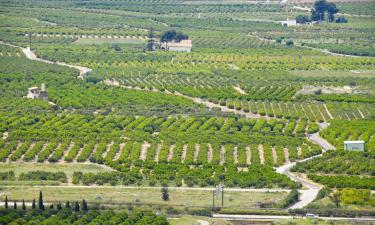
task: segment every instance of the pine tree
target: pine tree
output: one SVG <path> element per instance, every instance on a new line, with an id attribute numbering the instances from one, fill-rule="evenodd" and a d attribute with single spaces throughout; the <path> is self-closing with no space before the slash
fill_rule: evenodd
<path id="1" fill-rule="evenodd" d="M 33 199 L 32 204 L 32 209 L 35 209 L 36 207 L 36 203 L 35 199 Z"/>
<path id="2" fill-rule="evenodd" d="M 44 204 L 43 201 L 43 196 L 42 191 L 40 191 L 38 204 L 38 208 L 41 210 L 45 210 Z"/>
<path id="3" fill-rule="evenodd" d="M 16 211 L 17 207 L 17 202 L 15 200 L 14 205 L 15 206 L 13 206 Z"/>
<path id="4" fill-rule="evenodd" d="M 82 201 L 82 211 L 88 211 L 88 206 L 86 201 L 85 200 L 84 198 Z"/>
<path id="5" fill-rule="evenodd" d="M 149 51 L 153 51 L 154 49 L 154 33 L 153 28 L 150 28 L 150 29 L 148 33 L 147 49 Z"/>
<path id="6" fill-rule="evenodd" d="M 26 207 L 25 202 L 26 201 L 22 200 L 22 209 L 25 210 L 26 210 Z"/>
<path id="7" fill-rule="evenodd" d="M 75 202 L 75 206 L 74 210 L 75 212 L 79 212 L 80 211 L 80 207 L 78 202 Z"/>
<path id="8" fill-rule="evenodd" d="M 5 200 L 5 208 L 8 208 L 8 199 L 6 195 Z"/>
<path id="9" fill-rule="evenodd" d="M 57 210 L 61 210 L 62 208 L 62 206 L 60 202 L 57 204 Z"/>

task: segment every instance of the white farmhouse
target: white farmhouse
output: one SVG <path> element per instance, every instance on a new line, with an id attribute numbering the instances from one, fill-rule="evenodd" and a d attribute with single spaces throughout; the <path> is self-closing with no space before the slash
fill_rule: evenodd
<path id="1" fill-rule="evenodd" d="M 344 150 L 351 151 L 364 151 L 365 149 L 365 142 L 361 140 L 356 140 L 358 141 L 344 141 Z"/>
<path id="2" fill-rule="evenodd" d="M 160 49 L 168 51 L 172 51 L 187 52 L 191 52 L 192 46 L 192 40 L 181 40 L 180 42 L 176 42 L 174 41 L 170 42 L 166 42 L 160 43 Z"/>
<path id="3" fill-rule="evenodd" d="M 48 100 L 48 95 L 46 91 L 45 90 L 45 86 L 43 83 L 41 89 L 37 87 L 32 87 L 28 88 L 28 93 L 26 97 L 30 99 L 37 99 Z"/>
<path id="4" fill-rule="evenodd" d="M 290 20 L 289 18 L 285 21 L 281 21 L 282 26 L 287 26 L 288 27 L 293 26 L 297 26 L 297 22 L 294 18 L 294 20 Z"/>

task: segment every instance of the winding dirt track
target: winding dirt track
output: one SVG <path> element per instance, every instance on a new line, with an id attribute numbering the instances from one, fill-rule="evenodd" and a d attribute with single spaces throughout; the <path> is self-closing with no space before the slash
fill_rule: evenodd
<path id="1" fill-rule="evenodd" d="M 18 48 L 21 49 L 26 58 L 30 59 L 31 60 L 38 61 L 50 64 L 54 64 L 64 66 L 75 69 L 79 70 L 79 78 L 83 79 L 84 76 L 92 71 L 92 69 L 86 67 L 75 65 L 68 64 L 64 62 L 55 62 L 39 58 L 37 56 L 30 48 L 25 48 L 7 43 L 0 41 L 0 44 L 6 45 L 12 47 Z"/>

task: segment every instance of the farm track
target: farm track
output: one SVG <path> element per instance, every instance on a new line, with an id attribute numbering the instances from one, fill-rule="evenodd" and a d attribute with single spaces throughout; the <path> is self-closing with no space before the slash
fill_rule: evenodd
<path id="1" fill-rule="evenodd" d="M 59 66 L 64 66 L 75 69 L 79 70 L 79 78 L 83 79 L 84 76 L 92 71 L 92 69 L 86 67 L 75 65 L 68 64 L 64 62 L 55 62 L 39 58 L 30 48 L 25 48 L 7 43 L 0 41 L 0 44 L 3 44 L 8 46 L 17 48 L 21 49 L 26 58 L 27 58 L 31 60 L 38 61 L 50 64 L 61 65 Z"/>
<path id="2" fill-rule="evenodd" d="M 273 117 L 258 115 L 260 114 L 254 114 L 250 112 L 245 112 L 240 110 L 232 109 L 231 109 L 226 106 L 221 106 L 220 104 L 216 104 L 212 102 L 210 102 L 200 98 L 188 96 L 176 91 L 175 92 L 167 91 L 167 90 L 163 92 L 169 94 L 185 98 L 190 100 L 198 104 L 203 105 L 209 108 L 210 109 L 217 108 L 224 112 L 230 113 L 234 113 L 239 115 L 244 116 L 247 118 L 257 118 L 255 119 L 264 118 L 268 120 L 273 119 L 275 119 Z M 121 87 L 127 89 L 146 91 L 156 92 L 164 93 L 162 92 L 156 89 L 150 90 L 143 89 L 139 87 L 134 87 L 122 85 L 117 81 L 107 79 L 103 82 L 108 85 Z"/>

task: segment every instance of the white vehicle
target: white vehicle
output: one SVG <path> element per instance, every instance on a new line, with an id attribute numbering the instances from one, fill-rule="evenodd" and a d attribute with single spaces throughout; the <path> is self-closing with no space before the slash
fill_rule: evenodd
<path id="1" fill-rule="evenodd" d="M 306 218 L 318 218 L 319 216 L 317 214 L 307 213 L 306 216 Z"/>

